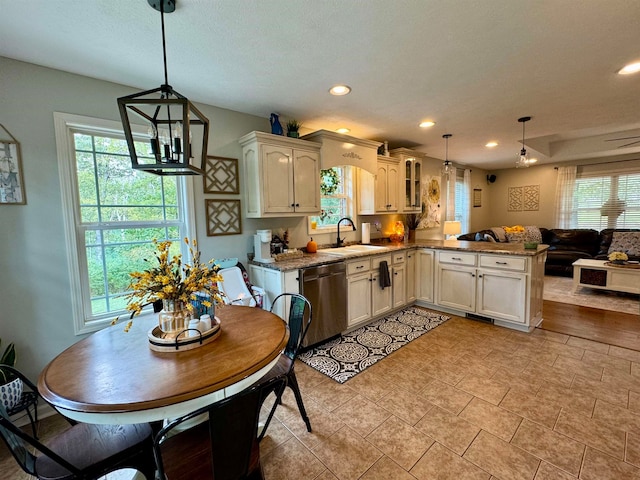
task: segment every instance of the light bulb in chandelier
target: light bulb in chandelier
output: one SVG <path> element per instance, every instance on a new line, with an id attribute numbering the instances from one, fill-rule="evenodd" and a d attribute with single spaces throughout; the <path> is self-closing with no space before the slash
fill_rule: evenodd
<path id="1" fill-rule="evenodd" d="M 516 162 L 516 168 L 528 168 L 530 165 L 529 157 L 524 145 L 525 139 L 525 123 L 531 119 L 531 117 L 522 117 L 518 119 L 518 122 L 522 123 L 523 127 L 522 140 L 522 147 L 519 154 L 518 158 Z"/>

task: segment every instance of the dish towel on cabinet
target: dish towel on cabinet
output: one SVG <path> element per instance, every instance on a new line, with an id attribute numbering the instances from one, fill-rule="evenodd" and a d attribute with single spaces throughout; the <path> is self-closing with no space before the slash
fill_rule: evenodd
<path id="1" fill-rule="evenodd" d="M 380 287 L 383 289 L 391 286 L 391 281 L 387 261 L 381 261 L 379 267 L 379 279 Z"/>

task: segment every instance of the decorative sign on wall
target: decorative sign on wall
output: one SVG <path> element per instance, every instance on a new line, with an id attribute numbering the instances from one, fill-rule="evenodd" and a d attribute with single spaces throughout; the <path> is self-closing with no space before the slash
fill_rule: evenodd
<path id="1" fill-rule="evenodd" d="M 0 132 L 0 204 L 5 204 L 22 205 L 26 204 L 26 197 L 22 172 L 20 147 L 20 143 L 13 136 L 1 123 L 0 128 L 7 133 Z M 7 135 L 8 139 L 4 139 Z"/>
<path id="2" fill-rule="evenodd" d="M 207 156 L 205 170 L 205 174 L 203 178 L 204 186 L 204 193 L 217 194 L 239 194 L 239 188 L 238 159 L 212 156 Z"/>
<path id="3" fill-rule="evenodd" d="M 513 187 L 509 187 L 508 192 L 508 211 L 538 211 L 540 202 L 540 185 L 528 185 L 530 186 Z"/>
<path id="4" fill-rule="evenodd" d="M 523 187 L 508 187 L 508 211 L 522 211 L 522 193 Z"/>
<path id="5" fill-rule="evenodd" d="M 531 185 L 529 186 L 523 186 L 523 211 L 538 211 L 540 203 L 540 185 Z"/>
<path id="6" fill-rule="evenodd" d="M 205 209 L 207 217 L 207 236 L 214 236 L 242 234 L 241 221 L 241 215 L 240 200 L 229 200 L 207 199 L 205 202 Z"/>

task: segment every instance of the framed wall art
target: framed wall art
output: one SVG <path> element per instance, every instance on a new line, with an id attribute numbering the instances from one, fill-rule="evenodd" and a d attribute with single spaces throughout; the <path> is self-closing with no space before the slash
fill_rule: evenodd
<path id="1" fill-rule="evenodd" d="M 239 194 L 239 183 L 238 160 L 233 158 L 211 156 L 207 156 L 205 168 L 205 175 L 203 176 L 204 188 L 204 193 L 217 194 Z"/>
<path id="2" fill-rule="evenodd" d="M 208 199 L 205 202 L 205 209 L 207 217 L 207 236 L 212 236 L 233 235 L 242 233 L 241 222 L 241 215 L 240 200 Z"/>
<path id="3" fill-rule="evenodd" d="M 0 204 L 7 205 L 22 205 L 26 204 L 26 196 L 22 171 L 20 144 L 4 126 L 0 124 L 1 131 L 0 132 Z"/>

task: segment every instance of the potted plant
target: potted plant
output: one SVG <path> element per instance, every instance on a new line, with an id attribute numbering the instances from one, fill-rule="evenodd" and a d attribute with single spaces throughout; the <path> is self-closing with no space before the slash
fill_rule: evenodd
<path id="1" fill-rule="evenodd" d="M 22 380 L 14 375 L 14 373 L 2 367 L 5 366 L 15 367 L 16 358 L 15 347 L 13 343 L 10 343 L 5 350 L 0 360 L 0 400 L 6 409 L 8 410 L 14 407 L 18 402 L 22 395 L 23 387 Z M 0 347 L 1 345 L 1 338 L 0 340 Z"/>
<path id="2" fill-rule="evenodd" d="M 411 241 L 415 240 L 415 233 L 420 223 L 421 219 L 421 214 L 412 213 L 410 214 L 404 214 L 404 223 L 406 224 L 409 231 L 409 240 Z"/>
<path id="3" fill-rule="evenodd" d="M 290 137 L 295 138 L 299 138 L 299 130 L 301 126 L 301 123 L 294 119 L 287 121 L 287 136 Z"/>

